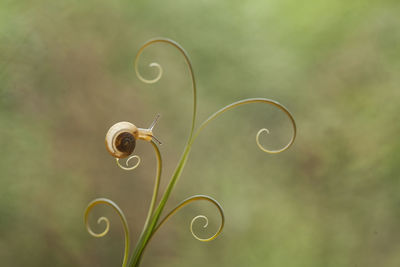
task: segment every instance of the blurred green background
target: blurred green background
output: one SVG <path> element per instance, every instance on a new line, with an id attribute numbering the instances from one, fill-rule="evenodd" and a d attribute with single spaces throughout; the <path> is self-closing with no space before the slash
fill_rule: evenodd
<path id="1" fill-rule="evenodd" d="M 213 234 L 220 221 L 217 211 L 206 203 L 193 204 L 174 216 L 156 235 L 145 254 L 142 266 L 276 266 L 293 267 L 400 266 L 400 155 L 399 91 L 400 77 L 400 4 L 398 0 L 366 1 L 261 0 L 247 1 L 185 1 L 181 0 L 150 1 L 23 1 L 1 0 L 0 5 L 0 266 L 121 266 L 123 243 L 122 228 L 117 216 L 108 207 L 96 207 L 91 218 L 94 229 L 101 231 L 95 220 L 98 216 L 107 215 L 111 220 L 111 232 L 101 240 L 91 237 L 84 228 L 83 211 L 91 199 L 105 196 L 115 201 L 127 213 L 133 244 L 140 233 L 151 197 L 156 161 L 150 145 L 139 142 L 136 151 L 142 158 L 142 165 L 132 173 L 120 170 L 104 147 L 104 136 L 109 127 L 116 122 L 126 120 L 146 128 L 158 112 L 163 115 L 154 132 L 163 143 L 161 149 L 165 162 L 162 191 L 174 168 L 187 138 L 192 107 L 190 78 L 182 56 L 170 46 L 158 44 L 146 49 L 141 62 L 141 69 L 146 78 L 156 75 L 145 65 L 155 60 L 164 67 L 165 74 L 158 84 L 150 85 L 142 84 L 134 75 L 133 60 L 139 47 L 150 38 L 161 36 L 175 39 L 190 53 L 198 84 L 199 122 L 224 105 L 243 98 L 264 97 L 279 101 L 293 113 L 300 131 L 294 146 L 282 154 L 270 155 L 260 152 L 255 143 L 255 135 L 259 128 L 268 127 L 272 133 L 261 140 L 265 145 L 276 149 L 287 142 L 291 133 L 289 121 L 279 110 L 263 105 L 251 105 L 229 112 L 209 125 L 196 142 L 184 172 L 167 206 L 167 211 L 192 194 L 207 194 L 219 200 L 225 209 L 226 226 L 221 236 L 210 243 L 197 242 L 189 232 L 190 219 L 199 214 L 210 216 L 210 226 L 204 231 L 199 224 L 194 228 L 203 237 Z"/>

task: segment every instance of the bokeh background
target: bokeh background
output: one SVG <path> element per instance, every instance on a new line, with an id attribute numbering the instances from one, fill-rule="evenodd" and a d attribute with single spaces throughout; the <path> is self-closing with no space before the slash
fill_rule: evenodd
<path id="1" fill-rule="evenodd" d="M 161 36 L 175 39 L 190 53 L 198 84 L 199 122 L 224 105 L 247 97 L 264 97 L 276 100 L 288 107 L 295 117 L 299 132 L 294 146 L 284 153 L 272 156 L 261 152 L 255 144 L 255 135 L 259 128 L 268 127 L 272 133 L 261 140 L 266 147 L 278 148 L 287 142 L 291 134 L 290 122 L 279 110 L 263 105 L 251 105 L 229 112 L 209 125 L 196 142 L 184 172 L 167 206 L 170 210 L 181 200 L 193 194 L 207 194 L 219 200 L 225 209 L 226 226 L 221 236 L 210 243 L 197 242 L 189 233 L 189 222 L 199 213 L 210 217 L 210 226 L 205 230 L 198 224 L 194 229 L 203 237 L 213 234 L 220 222 L 217 210 L 206 203 L 192 204 L 174 216 L 156 235 L 145 254 L 142 266 L 278 266 L 293 267 L 400 266 L 400 141 L 399 137 L 400 5 L 397 0 L 366 1 L 314 0 L 192 1 L 177 0 L 149 1 L 23 1 L 1 0 L 0 5 L 0 266 L 120 266 L 123 246 L 122 228 L 117 216 L 108 207 L 96 207 L 90 219 L 95 230 L 103 229 L 95 223 L 98 216 L 107 215 L 111 221 L 111 232 L 101 240 L 91 237 L 84 228 L 83 213 L 89 201 L 97 197 L 110 197 L 123 209 L 129 221 L 133 245 L 140 233 L 151 197 L 156 162 L 151 145 L 139 142 L 136 151 L 143 159 L 138 170 L 127 172 L 119 169 L 104 147 L 104 134 L 113 123 L 124 120 L 130 121 L 141 127 L 147 127 L 158 112 L 163 115 L 154 132 L 163 143 L 161 149 L 165 164 L 162 192 L 176 164 L 188 135 L 192 105 L 190 78 L 182 56 L 171 46 L 159 44 L 146 49 L 141 62 L 141 70 L 146 77 L 154 77 L 154 70 L 145 67 L 155 59 L 166 71 L 158 84 L 150 85 L 142 84 L 134 75 L 133 59 L 140 46 L 150 38 Z"/>

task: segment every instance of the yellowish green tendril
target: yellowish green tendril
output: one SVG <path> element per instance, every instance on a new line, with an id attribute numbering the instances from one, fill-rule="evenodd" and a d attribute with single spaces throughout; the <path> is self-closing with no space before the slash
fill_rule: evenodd
<path id="1" fill-rule="evenodd" d="M 128 224 L 125 216 L 121 209 L 112 201 L 108 199 L 104 198 L 97 198 L 90 202 L 87 207 L 84 214 L 84 220 L 86 228 L 89 233 L 90 234 L 95 237 L 101 237 L 105 236 L 108 232 L 110 227 L 110 223 L 107 217 L 100 217 L 97 221 L 97 223 L 105 222 L 106 226 L 104 231 L 100 233 L 95 233 L 91 228 L 88 221 L 88 216 L 93 207 L 100 204 L 104 204 L 109 206 L 113 208 L 116 212 L 120 218 L 122 223 L 125 237 L 125 247 L 123 259 L 122 267 L 126 267 L 128 259 L 130 247 L 130 240 Z"/>
<path id="2" fill-rule="evenodd" d="M 158 69 L 158 73 L 155 79 L 150 79 L 150 80 L 143 77 L 138 70 L 138 61 L 135 61 L 135 71 L 137 76 L 142 82 L 150 84 L 158 82 L 161 78 L 163 74 L 163 70 L 161 65 L 157 63 L 154 62 L 149 64 L 149 67 L 153 67 Z"/>
<path id="3" fill-rule="evenodd" d="M 195 239 L 199 240 L 200 241 L 207 242 L 212 240 L 219 236 L 219 235 L 222 231 L 225 223 L 225 218 L 223 210 L 220 204 L 216 200 L 211 197 L 204 195 L 196 195 L 186 199 L 179 204 L 163 218 L 154 230 L 152 234 L 153 235 L 169 218 L 181 209 L 192 202 L 197 201 L 203 200 L 207 201 L 211 203 L 215 206 L 217 207 L 221 217 L 221 223 L 219 228 L 216 233 L 212 236 L 208 238 L 201 238 L 196 235 L 193 230 L 193 225 L 196 220 L 200 219 L 204 219 L 206 223 L 205 223 L 203 227 L 206 228 L 208 225 L 208 219 L 207 217 L 203 215 L 199 215 L 193 218 L 190 225 L 190 230 Z"/>
<path id="4" fill-rule="evenodd" d="M 152 139 L 151 143 L 155 151 L 157 160 L 157 168 L 155 182 L 152 198 L 151 202 L 146 221 L 145 220 L 144 228 L 142 229 L 146 229 L 150 219 L 153 213 L 155 206 L 159 190 L 160 180 L 161 180 L 162 166 L 162 159 L 161 154 L 157 145 Z"/>
<path id="5" fill-rule="evenodd" d="M 157 169 L 154 188 L 153 190 L 153 194 L 148 214 L 147 219 L 145 223 L 144 228 L 146 228 L 149 220 L 154 210 L 155 205 L 157 198 L 158 195 L 160 182 L 162 169 L 162 161 L 161 154 L 157 145 L 152 139 L 150 142 L 152 145 L 155 151 L 157 160 Z M 128 171 L 136 169 L 139 165 L 141 161 L 140 157 L 138 155 L 134 155 L 134 156 L 129 157 L 125 164 L 129 166 L 129 162 L 134 158 L 138 159 L 135 165 L 131 167 L 126 167 L 120 164 L 120 159 L 116 157 L 116 162 L 119 167 L 124 170 Z"/>
<path id="6" fill-rule="evenodd" d="M 136 74 L 139 80 L 145 83 L 155 83 L 161 79 L 163 72 L 163 70 L 160 64 L 154 62 L 149 65 L 149 67 L 154 67 L 158 69 L 158 73 L 155 79 L 147 79 L 142 76 L 139 71 L 139 59 L 144 50 L 149 46 L 156 43 L 166 43 L 171 45 L 179 50 L 184 57 L 189 69 L 189 72 L 191 77 L 193 92 L 193 108 L 192 125 L 191 130 L 189 136 L 189 140 L 191 139 L 194 130 L 196 118 L 197 104 L 197 99 L 196 84 L 193 70 L 191 62 L 188 54 L 182 46 L 176 42 L 170 39 L 164 38 L 156 38 L 148 41 L 142 45 L 137 54 L 135 58 L 134 65 Z"/>
<path id="7" fill-rule="evenodd" d="M 136 169 L 140 164 L 141 160 L 139 156 L 137 155 L 133 155 L 128 158 L 125 163 L 126 166 L 124 166 L 120 163 L 120 159 L 118 158 L 116 158 L 116 162 L 118 166 L 119 167 L 124 170 L 129 171 Z M 136 164 L 130 167 L 129 166 L 129 162 L 135 158 L 137 159 Z"/>
<path id="8" fill-rule="evenodd" d="M 276 150 L 269 150 L 262 146 L 259 140 L 260 135 L 265 132 L 269 134 L 269 130 L 265 128 L 259 130 L 256 136 L 256 142 L 259 148 L 263 151 L 268 153 L 275 154 L 282 152 L 286 150 L 293 144 L 296 137 L 297 131 L 295 120 L 291 114 L 288 109 L 278 102 L 276 101 L 264 98 L 250 98 L 235 102 L 224 107 L 214 113 L 203 122 L 199 127 L 196 132 L 192 141 L 193 142 L 199 134 L 205 127 L 210 122 L 220 115 L 229 110 L 242 105 L 254 103 L 261 103 L 273 105 L 283 111 L 289 118 L 293 128 L 293 133 L 291 139 L 283 148 Z"/>
<path id="9" fill-rule="evenodd" d="M 215 234 L 208 238 L 201 238 L 194 233 L 193 228 L 194 223 L 199 219 L 205 220 L 204 228 L 207 228 L 208 224 L 208 219 L 206 216 L 202 215 L 195 216 L 191 221 L 190 226 L 190 230 L 194 238 L 200 241 L 205 242 L 211 241 L 218 237 L 222 231 L 224 227 L 225 223 L 225 219 L 224 212 L 222 206 L 218 202 L 218 201 L 213 198 L 209 196 L 203 195 L 197 195 L 189 197 L 180 203 L 164 217 L 151 233 L 148 240 L 144 245 L 142 252 L 143 253 L 149 243 L 154 235 L 165 222 L 172 216 L 181 209 L 187 205 L 195 201 L 199 201 L 204 200 L 209 202 L 216 206 L 218 210 L 221 217 L 221 222 L 219 228 Z M 140 261 L 140 257 L 137 263 L 137 265 Z"/>

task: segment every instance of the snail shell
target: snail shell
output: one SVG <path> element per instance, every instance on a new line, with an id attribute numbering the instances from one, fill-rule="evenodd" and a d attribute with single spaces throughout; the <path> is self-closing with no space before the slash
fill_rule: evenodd
<path id="1" fill-rule="evenodd" d="M 109 153 L 113 156 L 117 158 L 123 158 L 127 157 L 132 154 L 135 148 L 136 142 L 139 136 L 139 130 L 136 126 L 129 122 L 118 122 L 111 127 L 108 131 L 106 135 L 105 140 L 106 147 Z"/>

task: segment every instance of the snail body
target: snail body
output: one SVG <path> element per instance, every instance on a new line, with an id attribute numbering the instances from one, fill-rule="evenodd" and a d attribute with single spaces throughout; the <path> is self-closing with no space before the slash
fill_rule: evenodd
<path id="1" fill-rule="evenodd" d="M 106 135 L 105 140 L 106 149 L 113 157 L 118 158 L 125 158 L 132 154 L 136 146 L 136 140 L 144 140 L 149 142 L 154 139 L 157 141 L 153 135 L 152 130 L 159 116 L 157 116 L 155 120 L 152 124 L 148 129 L 139 128 L 133 124 L 125 121 L 117 123 L 110 127 Z"/>

